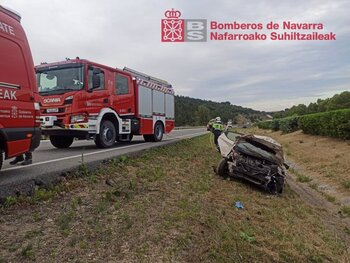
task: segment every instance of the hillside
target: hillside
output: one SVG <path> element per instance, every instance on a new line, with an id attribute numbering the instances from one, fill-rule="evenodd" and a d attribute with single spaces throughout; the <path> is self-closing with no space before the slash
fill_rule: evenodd
<path id="1" fill-rule="evenodd" d="M 266 114 L 263 112 L 257 111 L 249 108 L 245 108 L 240 106 L 233 105 L 229 102 L 216 102 L 176 95 L 175 101 L 176 126 L 195 125 L 205 125 L 208 121 L 210 119 L 220 116 L 225 123 L 230 119 L 235 123 L 244 124 L 241 122 L 254 122 L 260 120 L 266 119 Z"/>

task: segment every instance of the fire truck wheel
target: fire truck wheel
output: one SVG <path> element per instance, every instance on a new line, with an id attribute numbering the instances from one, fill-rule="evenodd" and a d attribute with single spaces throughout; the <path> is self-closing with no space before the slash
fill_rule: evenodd
<path id="1" fill-rule="evenodd" d="M 163 137 L 164 131 L 164 129 L 162 123 L 158 122 L 157 122 L 154 128 L 154 135 L 153 133 L 152 140 L 150 141 L 156 142 L 161 141 Z"/>
<path id="2" fill-rule="evenodd" d="M 115 144 L 116 140 L 116 129 L 112 122 L 108 120 L 104 120 L 101 122 L 100 129 L 100 133 L 97 135 L 96 136 L 95 143 L 97 147 L 102 148 L 106 148 L 111 147 Z"/>
<path id="3" fill-rule="evenodd" d="M 74 138 L 75 137 L 69 136 L 63 136 L 51 135 L 50 137 L 50 141 L 53 146 L 57 148 L 69 148 L 73 142 Z"/>

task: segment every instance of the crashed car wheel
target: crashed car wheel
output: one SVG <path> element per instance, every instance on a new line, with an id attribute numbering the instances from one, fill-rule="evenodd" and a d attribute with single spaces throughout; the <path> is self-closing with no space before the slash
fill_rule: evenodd
<path id="1" fill-rule="evenodd" d="M 228 164 L 226 159 L 222 158 L 224 159 L 221 159 L 217 166 L 216 170 L 217 174 L 223 177 L 227 177 L 229 172 L 228 168 Z"/>
<path id="2" fill-rule="evenodd" d="M 281 194 L 283 192 L 284 184 L 284 178 L 282 176 L 278 176 L 273 180 L 270 181 L 267 186 L 268 191 L 272 194 Z"/>
<path id="3" fill-rule="evenodd" d="M 283 192 L 284 184 L 284 177 L 282 176 L 278 176 L 277 179 L 277 183 L 276 185 L 277 189 L 277 193 L 280 194 Z"/>

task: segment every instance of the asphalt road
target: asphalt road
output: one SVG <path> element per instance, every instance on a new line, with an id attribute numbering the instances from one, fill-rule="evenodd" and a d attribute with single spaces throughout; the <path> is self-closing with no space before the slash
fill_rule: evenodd
<path id="1" fill-rule="evenodd" d="M 76 169 L 82 162 L 82 155 L 85 164 L 99 164 L 101 161 L 122 155 L 129 154 L 156 147 L 168 144 L 185 138 L 189 138 L 201 135 L 207 133 L 206 129 L 202 128 L 197 128 L 195 129 L 191 129 L 175 130 L 169 134 L 163 136 L 163 141 L 155 143 L 144 141 L 142 136 L 135 136 L 131 143 L 117 143 L 114 148 L 100 149 L 96 147 L 93 141 L 74 141 L 71 147 L 67 149 L 58 149 L 52 146 L 50 141 L 42 141 L 38 149 L 33 154 L 33 164 L 26 166 L 17 165 L 13 166 L 9 165 L 9 160 L 4 161 L 3 167 L 0 173 L 0 187 L 9 187 L 9 185 L 19 185 L 21 182 L 24 183 L 34 179 L 43 178 L 47 178 L 51 176 L 56 176 L 59 174 Z"/>

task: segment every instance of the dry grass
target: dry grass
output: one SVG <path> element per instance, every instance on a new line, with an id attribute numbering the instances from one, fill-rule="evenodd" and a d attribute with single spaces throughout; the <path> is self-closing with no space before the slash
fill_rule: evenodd
<path id="1" fill-rule="evenodd" d="M 350 141 L 346 141 L 338 139 L 326 137 L 306 135 L 299 131 L 288 134 L 281 134 L 281 132 L 274 132 L 266 130 L 256 129 L 249 129 L 249 132 L 270 136 L 280 142 L 283 146 L 288 159 L 291 160 L 298 165 L 299 170 L 303 170 L 302 174 L 304 174 L 311 180 L 314 187 L 317 185 L 317 190 L 328 195 L 333 196 L 336 200 L 345 205 L 350 205 Z"/>
<path id="2" fill-rule="evenodd" d="M 100 171 L 86 178 L 73 179 L 66 182 L 60 195 L 30 205 L 26 203 L 4 209 L 0 218 L 0 232 L 2 239 L 0 246 L 0 262 L 31 262 L 225 262 L 346 262 L 349 258 L 344 244 L 333 232 L 323 225 L 316 212 L 306 205 L 288 187 L 282 197 L 271 196 L 247 183 L 223 180 L 214 174 L 212 166 L 217 164 L 220 156 L 211 146 L 208 135 L 190 140 L 186 140 L 174 145 L 149 151 L 137 159 L 114 160 L 104 165 Z M 239 210 L 234 207 L 234 202 L 240 200 L 244 205 L 245 209 Z"/>

